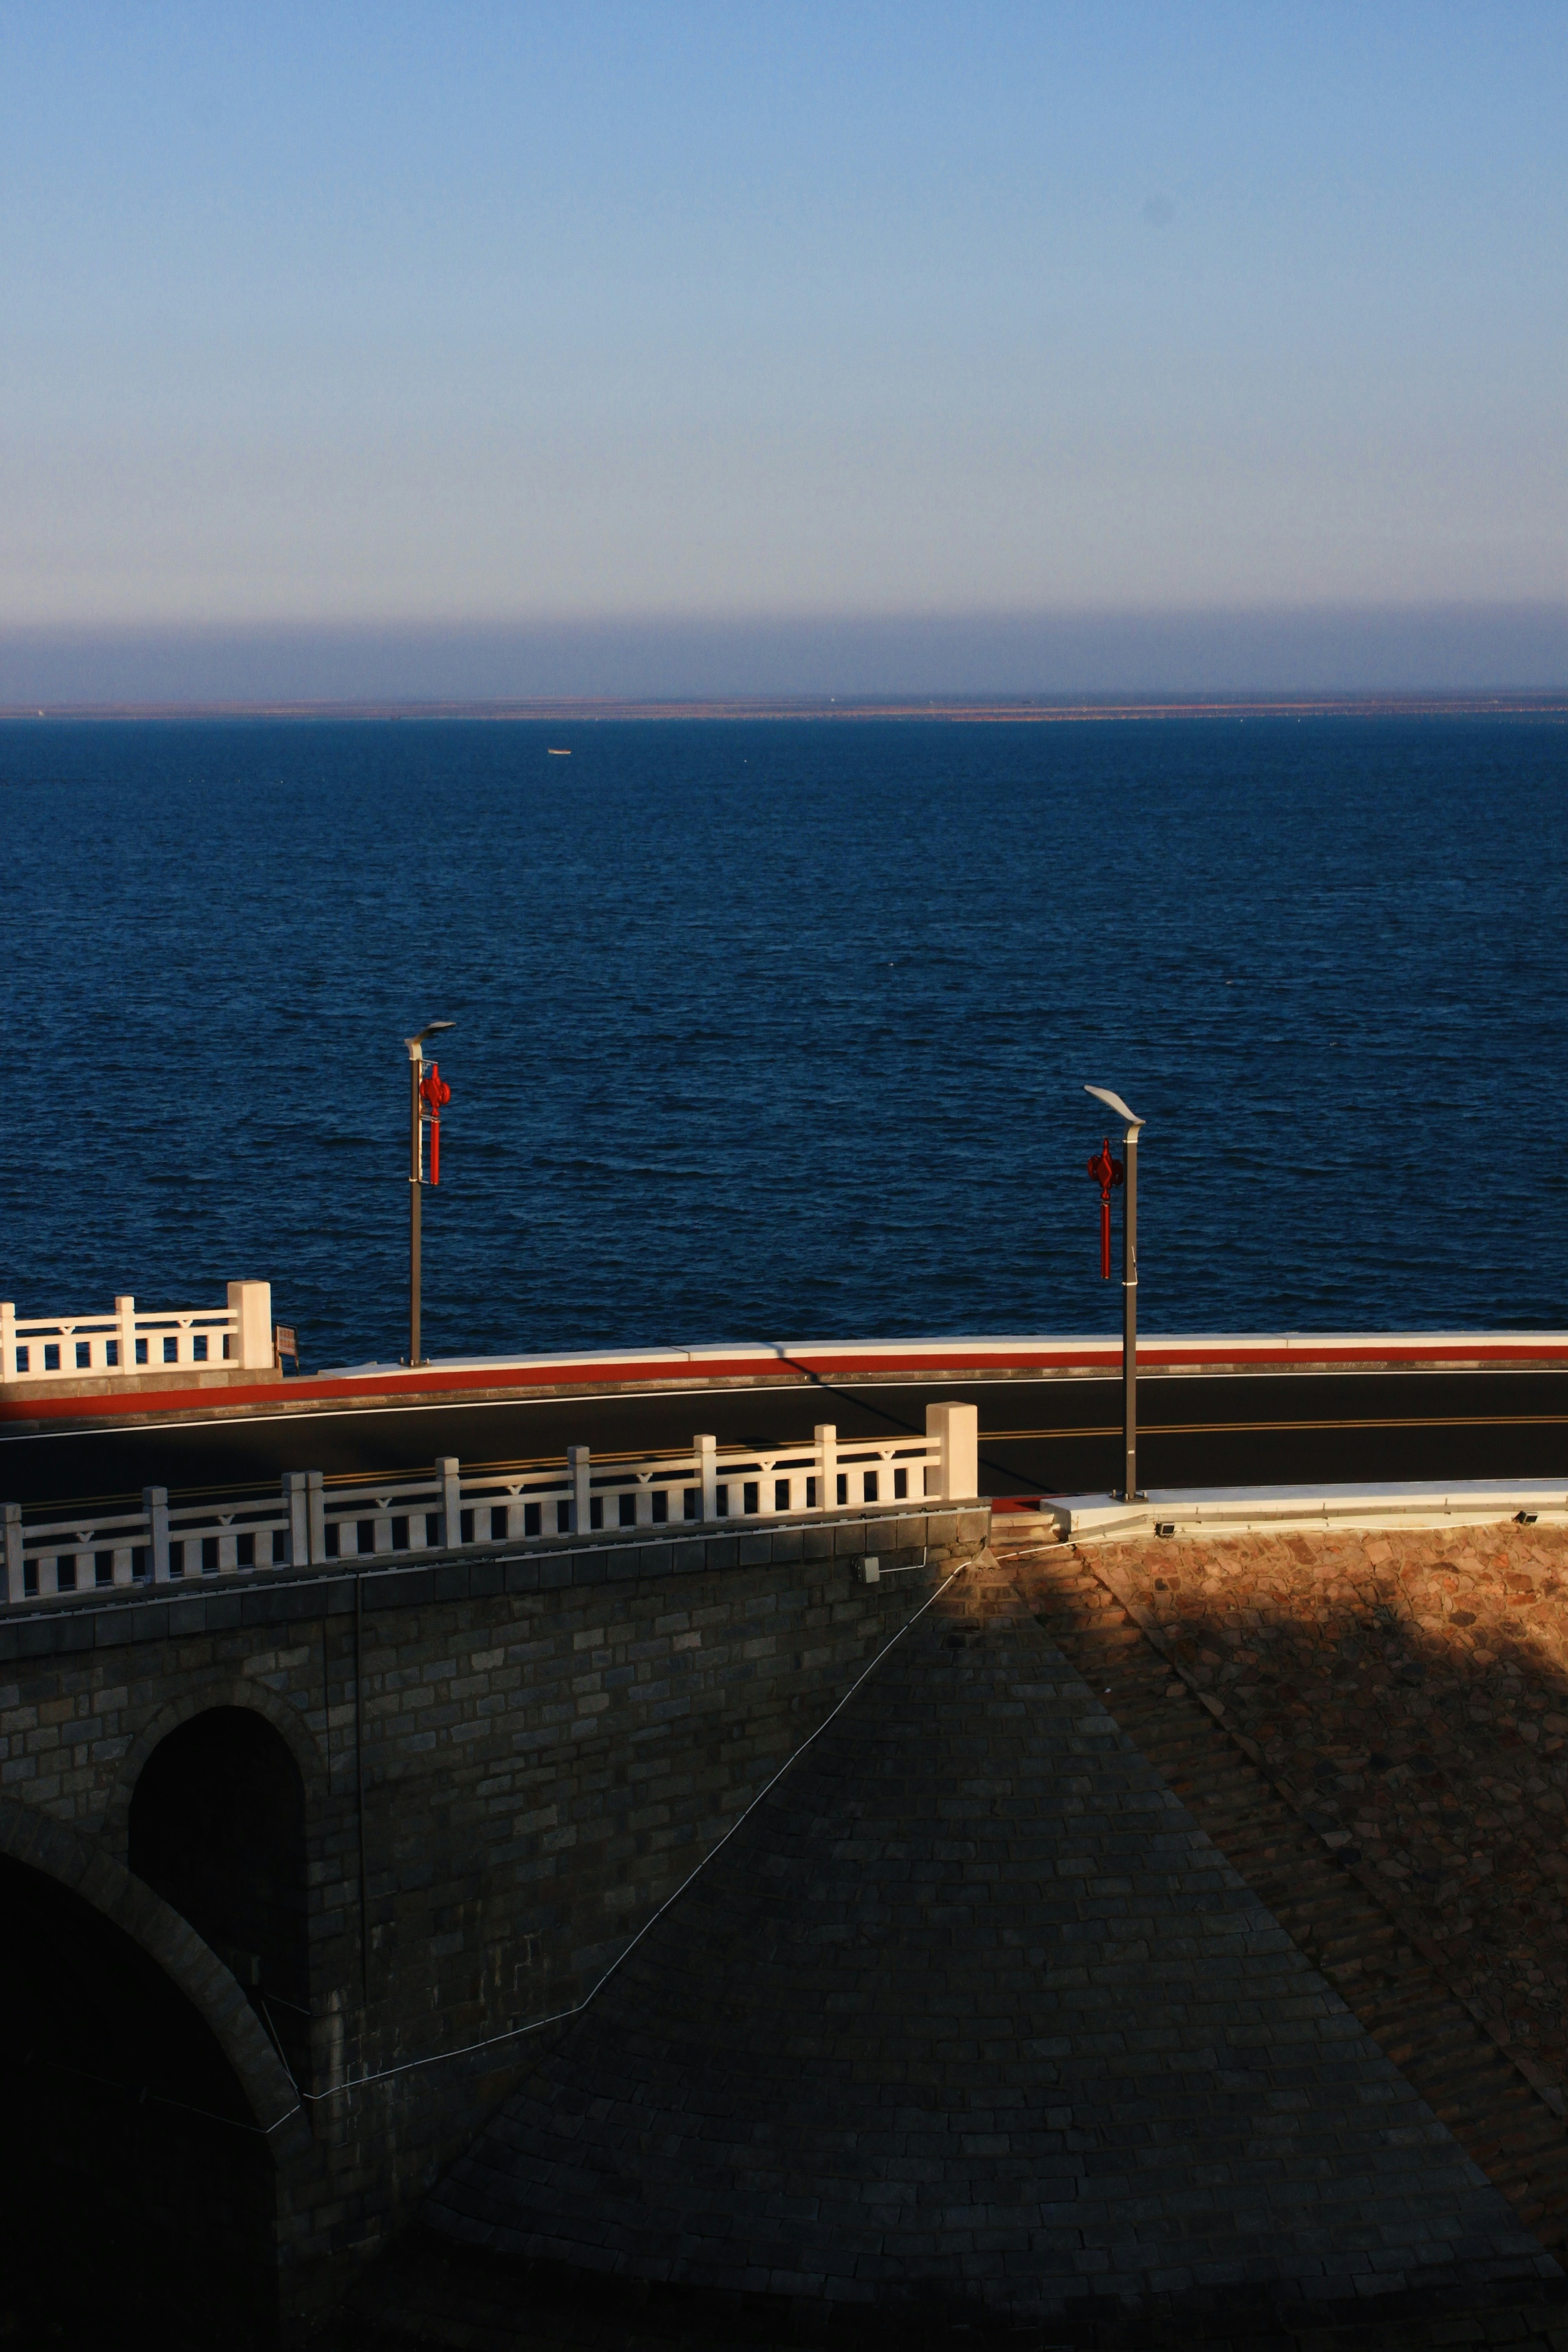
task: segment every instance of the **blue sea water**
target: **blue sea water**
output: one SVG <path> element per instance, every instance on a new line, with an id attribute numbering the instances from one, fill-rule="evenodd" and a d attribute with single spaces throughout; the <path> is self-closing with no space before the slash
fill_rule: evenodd
<path id="1" fill-rule="evenodd" d="M 449 1017 L 441 1190 L 426 1200 L 426 1347 L 433 1353 L 763 1337 L 1114 1328 L 1120 1293 L 1099 1279 L 1098 1196 L 1083 1168 L 1106 1129 L 1083 1082 L 1112 1085 L 1148 1119 L 1142 1158 L 1142 1325 L 1151 1329 L 1567 1325 L 1568 730 L 1527 719 L 1218 719 L 1031 725 L 893 721 L 11 723 L 0 728 L 5 1064 L 0 1290 L 26 1313 L 88 1309 L 127 1289 L 150 1305 L 206 1302 L 231 1276 L 267 1276 L 312 1367 L 405 1349 L 407 1033 Z"/>

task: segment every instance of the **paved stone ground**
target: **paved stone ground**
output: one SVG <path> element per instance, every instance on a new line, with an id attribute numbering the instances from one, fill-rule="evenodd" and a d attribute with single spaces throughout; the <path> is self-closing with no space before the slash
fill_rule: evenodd
<path id="1" fill-rule="evenodd" d="M 934 2312 L 882 2320 L 858 2309 L 850 2315 L 735 2298 L 707 2301 L 654 2289 L 642 2297 L 584 2290 L 581 2281 L 541 2276 L 413 2231 L 377 2265 L 374 2295 L 362 2298 L 311 2343 L 310 2352 L 407 2352 L 411 2343 L 461 2348 L 461 2352 L 1454 2352 L 1507 2346 L 1510 2352 L 1568 2352 L 1568 2305 L 1560 2290 L 1468 2298 L 1461 2309 L 1450 2295 L 1380 2296 L 1373 2309 L 1285 2314 L 1266 2300 L 1197 2313 L 1162 2298 L 1163 2307 L 1130 2314 L 1099 2305 L 1036 2323 Z"/>
<path id="2" fill-rule="evenodd" d="M 1321 1535 L 1094 1547 L 1081 1557 L 1115 1571 L 1152 1616 L 1196 1686 L 1212 1694 L 1334 1848 L 1376 1870 L 1387 1901 L 1442 1952 L 1448 1979 L 1560 2090 L 1568 2084 L 1568 1531 L 1514 1527 L 1384 1536 Z"/>
<path id="3" fill-rule="evenodd" d="M 1214 2343 L 1239 2340 L 1222 2311 L 1268 2308 L 1274 2330 L 1372 2295 L 1438 2295 L 1476 2304 L 1560 2275 L 1553 2263 L 1047 1640 L 1006 1575 L 966 1575 L 940 1600 L 652 1934 L 429 2201 L 431 2228 L 493 2256 L 763 2298 L 967 2312 L 973 2325 L 1059 2318 L 1076 2342 L 1124 2310 Z"/>
<path id="4" fill-rule="evenodd" d="M 1524 2053 L 1500 2042 L 1473 2004 L 1454 1991 L 1444 1957 L 1384 1899 L 1388 1881 L 1316 1831 L 1212 1691 L 1195 1692 L 1153 1621 L 1113 1564 L 1089 1551 L 1013 1547 L 1010 1563 L 1039 1621 L 1196 1820 L 1300 1948 L 1342 1993 L 1361 2022 L 1507 2199 L 1524 2225 L 1559 2256 L 1568 2237 L 1568 2135 L 1559 2097 Z"/>

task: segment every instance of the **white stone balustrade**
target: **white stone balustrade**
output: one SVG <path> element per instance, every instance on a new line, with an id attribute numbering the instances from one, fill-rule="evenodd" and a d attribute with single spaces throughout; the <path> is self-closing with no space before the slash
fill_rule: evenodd
<path id="1" fill-rule="evenodd" d="M 925 1435 L 843 1440 L 832 1424 L 818 1425 L 807 1444 L 767 1449 L 720 1445 L 705 1434 L 680 1454 L 592 1456 L 587 1447 L 571 1447 L 563 1462 L 523 1464 L 464 1475 L 456 1458 L 442 1458 L 430 1475 L 324 1477 L 321 1472 L 288 1472 L 279 1489 L 227 1499 L 173 1502 L 163 1487 L 145 1489 L 141 1510 L 34 1522 L 15 1503 L 4 1507 L 5 1592 L 14 1605 L 108 1587 L 171 1582 L 602 1531 L 707 1531 L 773 1518 L 975 1499 L 978 1486 L 977 1414 L 973 1405 L 928 1405 Z"/>
<path id="2" fill-rule="evenodd" d="M 275 1360 L 269 1283 L 241 1281 L 227 1284 L 227 1304 L 223 1309 L 139 1310 L 132 1296 L 116 1297 L 112 1314 L 73 1318 L 17 1318 L 13 1301 L 0 1301 L 0 1389 L 45 1381 L 137 1378 L 175 1370 L 255 1370 L 273 1368 Z"/>

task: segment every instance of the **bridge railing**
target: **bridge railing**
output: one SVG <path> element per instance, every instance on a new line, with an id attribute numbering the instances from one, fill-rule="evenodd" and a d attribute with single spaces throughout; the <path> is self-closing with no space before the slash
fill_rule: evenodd
<path id="1" fill-rule="evenodd" d="M 840 1438 L 834 1424 L 817 1425 L 809 1443 L 766 1448 L 721 1445 L 707 1434 L 679 1454 L 594 1456 L 585 1445 L 569 1448 L 563 1462 L 464 1468 L 454 1456 L 437 1459 L 430 1475 L 329 1477 L 316 1471 L 285 1473 L 278 1488 L 243 1496 L 170 1498 L 166 1488 L 145 1488 L 140 1508 L 41 1518 L 13 1504 L 3 1507 L 6 1601 L 15 1605 L 106 1587 L 164 1584 L 584 1533 L 744 1527 L 773 1518 L 975 1497 L 978 1483 L 976 1408 L 960 1404 L 929 1405 L 926 1431 L 872 1440 Z"/>
<path id="2" fill-rule="evenodd" d="M 269 1283 L 228 1283 L 225 1307 L 159 1310 L 138 1309 L 133 1296 L 118 1296 L 109 1314 L 71 1318 L 17 1318 L 13 1301 L 0 1301 L 0 1388 L 73 1379 L 135 1378 L 176 1370 L 263 1370 L 275 1363 Z"/>

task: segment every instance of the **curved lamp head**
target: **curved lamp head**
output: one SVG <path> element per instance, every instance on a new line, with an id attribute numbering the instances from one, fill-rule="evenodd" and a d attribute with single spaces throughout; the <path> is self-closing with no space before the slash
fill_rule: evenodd
<path id="1" fill-rule="evenodd" d="M 1127 1123 L 1130 1129 L 1140 1129 L 1145 1122 L 1135 1115 L 1120 1097 L 1110 1089 L 1086 1084 L 1085 1090 L 1103 1103 Z"/>
<path id="2" fill-rule="evenodd" d="M 438 1033 L 452 1029 L 457 1024 L 449 1021 L 436 1021 L 426 1024 L 417 1033 L 405 1041 L 411 1059 L 421 1060 L 422 1056 L 419 1050 L 424 1040 Z"/>

